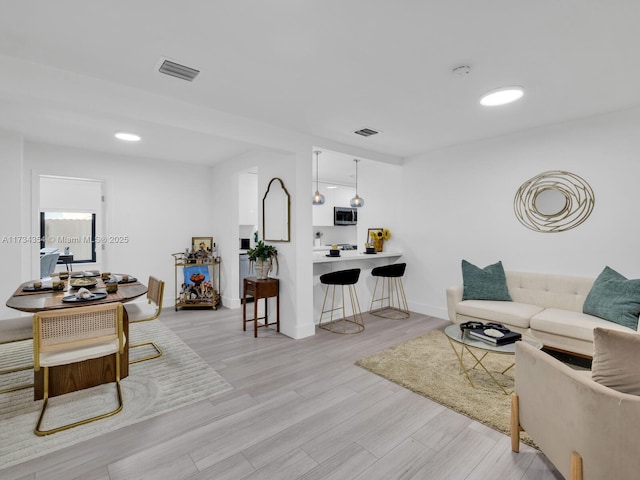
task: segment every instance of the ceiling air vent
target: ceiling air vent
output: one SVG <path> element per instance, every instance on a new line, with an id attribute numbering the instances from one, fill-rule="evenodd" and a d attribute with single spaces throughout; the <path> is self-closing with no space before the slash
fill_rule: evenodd
<path id="1" fill-rule="evenodd" d="M 193 81 L 200 71 L 165 59 L 162 63 L 159 68 L 159 72 L 178 78 L 189 81 Z"/>
<path id="2" fill-rule="evenodd" d="M 370 128 L 364 128 L 354 131 L 355 134 L 365 137 L 367 137 L 378 134 L 379 132 Z"/>

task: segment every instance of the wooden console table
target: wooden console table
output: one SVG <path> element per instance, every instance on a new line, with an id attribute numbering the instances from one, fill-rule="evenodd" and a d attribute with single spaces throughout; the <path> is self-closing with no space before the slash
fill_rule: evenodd
<path id="1" fill-rule="evenodd" d="M 256 277 L 248 277 L 244 279 L 243 288 L 243 331 L 246 331 L 247 322 L 254 321 L 254 337 L 257 337 L 257 332 L 259 327 L 267 327 L 270 325 L 276 325 L 276 331 L 280 333 L 279 304 L 279 280 L 272 278 L 258 280 Z M 276 297 L 276 322 L 268 323 L 268 298 Z M 254 297 L 254 313 L 252 319 L 247 319 L 246 312 L 247 295 Z M 264 299 L 265 310 L 264 317 L 258 317 L 258 302 L 260 298 Z M 259 324 L 258 320 L 264 320 L 264 324 Z"/>

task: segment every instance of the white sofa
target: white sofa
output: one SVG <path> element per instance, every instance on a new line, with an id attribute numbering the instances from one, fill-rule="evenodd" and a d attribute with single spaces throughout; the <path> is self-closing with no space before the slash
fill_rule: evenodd
<path id="1" fill-rule="evenodd" d="M 599 327 L 628 332 L 635 332 L 629 328 L 597 317 L 582 313 L 584 302 L 595 280 L 590 278 L 550 274 L 519 272 L 505 272 L 508 289 L 513 301 L 463 300 L 463 285 L 447 288 L 447 304 L 449 317 L 455 324 L 469 321 L 498 322 L 515 331 L 532 335 L 539 339 L 546 347 L 591 357 L 593 353 L 593 329 Z"/>

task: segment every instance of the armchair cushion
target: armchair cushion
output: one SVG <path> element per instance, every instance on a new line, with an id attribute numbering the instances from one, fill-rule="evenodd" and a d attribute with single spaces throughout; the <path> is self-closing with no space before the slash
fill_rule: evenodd
<path id="1" fill-rule="evenodd" d="M 505 273 L 501 262 L 489 265 L 482 269 L 472 264 L 465 260 L 462 260 L 462 272 L 464 288 L 462 300 L 481 300 L 508 301 L 512 301 L 507 285 Z"/>
<path id="2" fill-rule="evenodd" d="M 607 266 L 597 278 L 584 303 L 583 312 L 592 315 L 626 326 L 634 330 L 638 328 L 638 317 L 640 313 L 640 279 L 630 280 Z"/>
<path id="3" fill-rule="evenodd" d="M 594 353 L 592 365 L 592 377 L 596 382 L 621 392 L 636 395 L 640 395 L 640 340 L 640 336 L 636 333 L 630 333 L 600 328 L 594 328 Z"/>

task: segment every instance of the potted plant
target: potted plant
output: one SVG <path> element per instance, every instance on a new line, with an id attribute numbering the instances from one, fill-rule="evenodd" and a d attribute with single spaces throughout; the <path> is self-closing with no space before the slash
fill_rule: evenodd
<path id="1" fill-rule="evenodd" d="M 279 268 L 276 248 L 270 245 L 266 245 L 261 239 L 253 249 L 249 249 L 247 252 L 251 267 L 253 269 L 255 263 L 256 279 L 267 279 L 270 271 L 272 270 L 274 260 L 276 267 L 276 275 Z"/>

